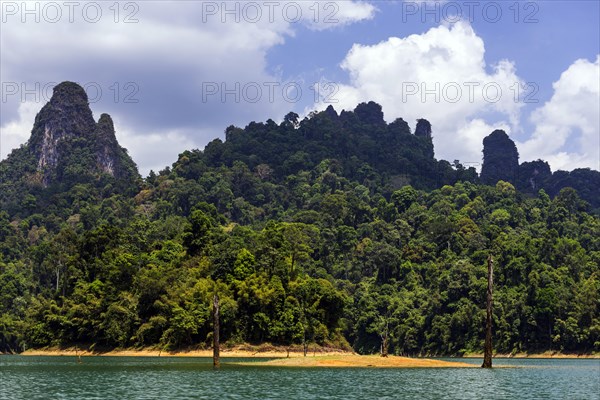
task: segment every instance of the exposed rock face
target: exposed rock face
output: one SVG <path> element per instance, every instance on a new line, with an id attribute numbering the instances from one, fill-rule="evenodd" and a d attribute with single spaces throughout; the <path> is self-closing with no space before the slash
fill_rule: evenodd
<path id="1" fill-rule="evenodd" d="M 49 184 L 51 172 L 55 170 L 58 165 L 60 156 L 60 147 L 63 142 L 78 138 L 91 138 L 96 126 L 92 113 L 88 105 L 88 98 L 83 88 L 73 82 L 63 82 L 55 87 L 52 98 L 37 115 L 28 145 L 31 151 L 36 155 L 38 172 L 42 172 L 44 184 Z"/>
<path id="2" fill-rule="evenodd" d="M 27 146 L 36 159 L 37 171 L 43 185 L 47 186 L 62 179 L 70 171 L 78 169 L 91 176 L 103 173 L 119 179 L 134 179 L 138 177 L 137 168 L 124 149 L 120 147 L 116 139 L 113 122 L 108 114 L 103 114 L 96 125 L 84 89 L 74 82 L 63 82 L 55 87 L 52 98 L 37 115 L 29 142 Z"/>
<path id="3" fill-rule="evenodd" d="M 483 164 L 480 177 L 483 184 L 493 185 L 500 180 L 515 183 L 518 175 L 519 161 L 519 155 L 515 144 L 503 130 L 496 130 L 483 139 Z"/>
<path id="4" fill-rule="evenodd" d="M 99 195 L 109 196 L 113 193 L 131 193 L 136 191 L 140 180 L 137 167 L 125 150 L 118 144 L 112 120 L 107 114 L 102 114 L 97 124 L 94 119 L 84 89 L 75 82 L 63 82 L 55 87 L 52 98 L 37 114 L 30 138 L 26 145 L 12 151 L 7 158 L 0 163 L 0 207 L 19 209 L 24 197 L 33 195 L 37 200 L 38 208 L 52 204 L 52 194 L 68 192 L 74 185 L 83 184 L 101 190 Z"/>
<path id="5" fill-rule="evenodd" d="M 108 174 L 117 178 L 123 179 L 127 179 L 130 172 L 134 170 L 137 172 L 137 168 L 127 153 L 126 150 L 119 145 L 115 135 L 115 131 L 113 122 L 111 118 L 108 114 L 102 114 L 96 127 L 96 140 L 97 144 L 96 153 L 96 157 L 99 169 Z"/>

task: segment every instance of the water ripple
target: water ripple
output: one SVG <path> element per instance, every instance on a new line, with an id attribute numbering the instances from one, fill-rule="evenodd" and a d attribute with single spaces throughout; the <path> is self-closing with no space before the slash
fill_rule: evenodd
<path id="1" fill-rule="evenodd" d="M 461 399 L 582 399 L 600 400 L 600 360 L 497 360 L 496 365 L 518 366 L 523 368 L 469 369 L 386 369 L 332 368 L 328 369 L 304 368 L 277 368 L 228 365 L 226 361 L 220 371 L 213 371 L 210 358 L 132 357 L 84 357 L 81 365 L 72 357 L 38 357 L 0 356 L 0 400 L 70 399 L 137 399 L 141 400 L 168 399 L 312 399 L 382 399 Z"/>

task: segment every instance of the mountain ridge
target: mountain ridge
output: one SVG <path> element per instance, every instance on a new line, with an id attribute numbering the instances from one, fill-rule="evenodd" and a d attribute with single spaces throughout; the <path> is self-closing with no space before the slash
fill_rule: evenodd
<path id="1" fill-rule="evenodd" d="M 600 172 L 586 169 L 552 172 L 548 164 L 541 160 L 519 164 L 517 146 L 502 129 L 493 132 L 483 140 L 483 166 L 480 175 L 472 168 L 464 168 L 457 159 L 453 163 L 435 159 L 431 124 L 426 119 L 418 119 L 414 132 L 401 117 L 388 124 L 384 121 L 382 107 L 373 101 L 359 104 L 354 110 L 337 112 L 330 104 L 323 112 L 314 112 L 302 120 L 295 112 L 288 113 L 279 125 L 270 119 L 265 122 L 250 122 L 244 129 L 229 125 L 225 132 L 225 141 L 214 139 L 202 150 L 185 150 L 172 165 L 173 170 L 184 171 L 191 158 L 206 167 L 231 166 L 237 161 L 243 162 L 251 170 L 269 171 L 269 178 L 280 180 L 303 169 L 308 170 L 327 160 L 336 164 L 341 175 L 372 185 L 388 186 L 387 194 L 406 185 L 411 185 L 417 189 L 431 190 L 461 181 L 493 185 L 500 180 L 511 182 L 521 191 L 535 196 L 542 188 L 554 198 L 563 187 L 573 186 L 594 209 L 600 209 Z M 24 146 L 13 151 L 6 160 L 0 161 L 0 181 L 5 195 L 0 195 L 0 203 L 15 211 L 24 198 L 15 198 L 12 186 L 19 186 L 39 197 L 38 193 L 54 185 L 53 191 L 66 191 L 75 184 L 102 180 L 104 187 L 108 182 L 119 192 L 135 195 L 140 187 L 140 177 L 134 162 L 117 140 L 113 121 L 107 113 L 95 121 L 84 89 L 75 82 L 63 82 L 55 87 L 52 98 L 37 114 L 30 138 Z M 71 157 L 60 157 L 67 153 L 73 153 L 77 159 L 74 163 Z M 190 171 L 185 176 L 191 179 Z"/>

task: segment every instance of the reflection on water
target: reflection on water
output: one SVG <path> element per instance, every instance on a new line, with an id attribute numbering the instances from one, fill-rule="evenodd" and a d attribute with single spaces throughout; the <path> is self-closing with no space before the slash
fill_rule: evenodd
<path id="1" fill-rule="evenodd" d="M 80 365 L 75 357 L 38 357 L 0 356 L 0 399 L 231 399 L 479 399 L 600 399 L 600 360 L 567 360 L 529 359 L 493 360 L 496 366 L 511 366 L 520 368 L 470 369 L 372 369 L 344 368 L 319 369 L 252 367 L 241 367 L 227 364 L 228 360 L 233 361 L 241 359 L 224 359 L 221 370 L 213 371 L 211 358 L 131 357 L 83 357 Z M 480 364 L 482 360 L 460 360 Z"/>

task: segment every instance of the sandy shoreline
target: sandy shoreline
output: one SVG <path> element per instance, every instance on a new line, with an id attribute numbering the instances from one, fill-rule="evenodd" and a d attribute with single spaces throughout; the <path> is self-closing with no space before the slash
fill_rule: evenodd
<path id="1" fill-rule="evenodd" d="M 71 349 L 63 349 L 59 350 L 28 350 L 20 354 L 26 356 L 101 356 L 134 357 L 213 357 L 213 350 L 168 351 L 152 350 L 113 350 L 105 352 L 92 352 L 84 350 L 75 351 Z M 222 358 L 278 358 L 287 357 L 287 353 L 278 351 L 253 352 L 241 350 L 229 351 L 221 350 L 220 354 Z M 298 356 L 298 354 L 290 352 L 290 356 Z"/>
<path id="2" fill-rule="evenodd" d="M 116 349 L 104 351 L 98 350 L 79 349 L 74 347 L 67 348 L 55 348 L 31 349 L 19 354 L 27 356 L 117 356 L 144 357 L 213 357 L 212 349 L 187 349 L 172 351 L 167 351 L 153 348 L 137 349 Z M 251 348 L 245 346 L 236 348 L 222 348 L 220 353 L 222 358 L 289 358 L 304 358 L 302 350 L 292 349 L 288 352 L 286 348 L 272 346 Z M 567 354 L 551 351 L 542 353 L 530 354 L 525 353 L 507 354 L 497 354 L 493 357 L 497 359 L 508 358 L 530 358 L 534 359 L 543 358 L 568 359 L 600 359 L 600 354 Z M 318 348 L 320 349 L 308 351 L 307 358 L 324 358 L 330 356 L 342 357 L 348 360 L 355 357 L 372 357 L 370 356 L 359 356 L 355 353 L 338 349 Z M 482 354 L 471 353 L 465 355 L 461 358 L 483 358 Z M 407 358 L 413 360 L 427 360 L 430 358 Z M 458 356 L 455 360 L 461 360 Z"/>
<path id="3" fill-rule="evenodd" d="M 257 351 L 245 349 L 221 349 L 221 363 L 226 364 L 231 364 L 243 366 L 287 367 L 310 367 L 321 368 L 338 367 L 379 368 L 469 368 L 478 367 L 478 365 L 458 361 L 444 361 L 425 358 L 415 358 L 392 356 L 384 358 L 377 355 L 360 355 L 345 351 L 329 349 L 319 349 L 320 351 L 309 352 L 305 358 L 302 351 L 292 351 L 288 352 L 279 348 L 270 348 L 264 349 L 259 348 Z M 20 355 L 31 356 L 68 356 L 72 357 L 105 356 L 159 357 L 212 357 L 212 350 L 194 350 L 167 352 L 154 349 L 127 350 L 114 350 L 103 352 L 94 352 L 72 348 L 56 349 L 48 349 L 28 350 Z M 255 360 L 235 360 L 235 358 L 257 359 Z"/>
<path id="4" fill-rule="evenodd" d="M 68 348 L 31 349 L 19 354 L 26 356 L 114 356 L 141 357 L 212 357 L 213 353 L 212 349 L 195 349 L 168 351 L 157 349 L 117 349 L 106 351 L 92 351 L 84 349 L 77 349 L 73 347 Z M 281 358 L 294 357 L 302 357 L 304 352 L 297 350 L 290 350 L 289 354 L 285 348 L 272 348 L 270 347 L 266 349 L 262 348 L 253 349 L 241 348 L 222 348 L 220 352 L 221 358 Z M 317 351 L 309 351 L 307 356 L 338 355 L 336 356 L 353 355 L 354 353 L 336 349 L 320 349 Z"/>
<path id="5" fill-rule="evenodd" d="M 236 362 L 235 365 L 252 366 L 281 367 L 305 367 L 326 368 L 335 367 L 342 368 L 355 367 L 364 368 L 368 367 L 373 368 L 478 368 L 479 365 L 466 363 L 457 361 L 445 361 L 421 358 L 413 358 L 394 356 L 389 356 L 385 358 L 378 355 L 356 355 L 349 354 L 345 355 L 327 355 L 315 356 L 282 358 L 265 361 L 251 362 Z"/>

